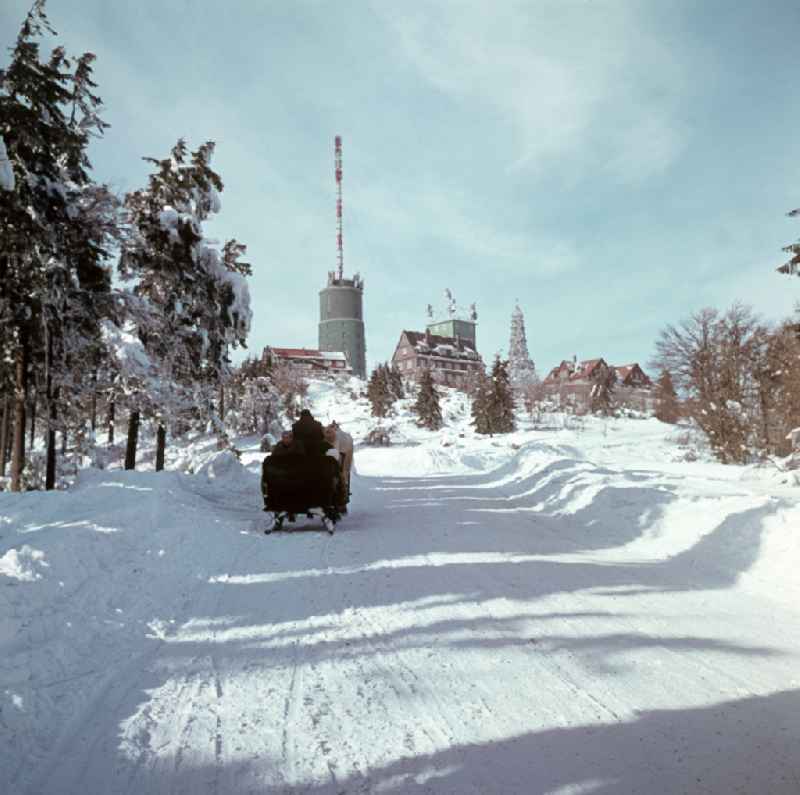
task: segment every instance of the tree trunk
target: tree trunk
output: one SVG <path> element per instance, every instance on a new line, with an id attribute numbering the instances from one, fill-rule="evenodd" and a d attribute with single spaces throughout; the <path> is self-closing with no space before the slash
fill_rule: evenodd
<path id="1" fill-rule="evenodd" d="M 36 412 L 37 404 L 36 395 L 35 393 L 31 402 L 30 430 L 29 449 L 33 452 L 35 440 Z"/>
<path id="2" fill-rule="evenodd" d="M 68 433 L 66 427 L 62 431 L 62 437 L 61 452 L 62 456 L 66 456 L 67 451 L 68 437 Z"/>
<path id="3" fill-rule="evenodd" d="M 221 424 L 224 430 L 225 401 L 225 389 L 223 384 L 221 383 L 219 387 L 219 419 Z"/>
<path id="4" fill-rule="evenodd" d="M 138 435 L 140 419 L 140 412 L 137 410 L 130 412 L 129 421 L 125 465 L 125 470 L 135 470 Z"/>
<path id="5" fill-rule="evenodd" d="M 7 396 L 3 398 L 2 418 L 0 421 L 0 477 L 5 477 L 7 458 L 8 436 L 10 415 L 9 400 Z"/>
<path id="6" fill-rule="evenodd" d="M 115 403 L 113 399 L 108 403 L 107 425 L 108 423 L 108 445 L 111 446 L 114 444 L 115 416 Z"/>
<path id="7" fill-rule="evenodd" d="M 159 424 L 157 431 L 157 440 L 156 463 L 155 467 L 157 472 L 164 470 L 165 451 L 166 431 L 163 425 Z"/>
<path id="8" fill-rule="evenodd" d="M 27 383 L 27 370 L 28 348 L 27 337 L 25 331 L 20 329 L 20 343 L 17 349 L 15 359 L 15 417 L 13 451 L 11 478 L 11 490 L 15 492 L 21 491 L 21 478 L 25 463 L 25 439 Z"/>
<path id="9" fill-rule="evenodd" d="M 92 392 L 90 412 L 91 428 L 92 434 L 94 435 L 96 431 L 97 419 L 97 394 L 95 385 L 97 380 L 97 371 L 96 368 L 93 372 L 92 381 L 93 387 Z"/>
<path id="10" fill-rule="evenodd" d="M 51 396 L 50 401 L 50 416 L 47 437 L 46 470 L 45 490 L 51 490 L 55 488 L 56 458 L 56 436 L 57 406 L 55 398 Z"/>

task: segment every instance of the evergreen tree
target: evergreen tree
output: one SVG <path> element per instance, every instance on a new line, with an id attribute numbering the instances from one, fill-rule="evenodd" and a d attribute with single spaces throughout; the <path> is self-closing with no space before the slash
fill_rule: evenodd
<path id="1" fill-rule="evenodd" d="M 185 406 L 195 405 L 201 417 L 213 418 L 212 402 L 218 394 L 222 380 L 229 372 L 228 348 L 245 342 L 251 318 L 249 295 L 244 277 L 250 273 L 250 266 L 238 260 L 245 248 L 235 240 L 227 241 L 221 254 L 204 236 L 202 225 L 210 215 L 219 211 L 222 181 L 210 165 L 215 145 L 209 141 L 191 154 L 184 141 L 179 139 L 167 159 L 143 158 L 156 167 L 147 188 L 129 194 L 125 201 L 131 224 L 131 232 L 120 257 L 120 274 L 123 279 L 135 281 L 134 294 L 145 301 L 154 309 L 145 325 L 139 325 L 138 334 L 149 354 L 159 360 L 162 367 L 176 387 L 174 398 L 156 412 L 162 422 Z M 134 408 L 131 415 L 131 435 L 138 422 L 138 409 Z M 135 443 L 132 457 L 129 464 L 135 461 Z"/>
<path id="2" fill-rule="evenodd" d="M 664 422 L 672 424 L 677 423 L 681 415 L 679 400 L 669 371 L 663 370 L 657 382 L 656 391 L 656 404 L 655 417 Z"/>
<path id="3" fill-rule="evenodd" d="M 387 368 L 383 365 L 379 365 L 375 367 L 368 383 L 367 392 L 367 396 L 371 404 L 372 410 L 372 416 L 381 417 L 386 417 L 394 401 L 391 392 L 387 372 Z"/>
<path id="4" fill-rule="evenodd" d="M 0 322 L 7 331 L 0 340 L 2 359 L 15 361 L 15 421 L 11 489 L 20 490 L 25 456 L 24 435 L 30 376 L 36 373 L 52 418 L 61 380 L 75 376 L 76 357 L 69 354 L 70 345 L 80 347 L 86 334 L 95 338 L 101 310 L 96 301 L 87 299 L 87 292 L 109 288 L 102 262 L 107 253 L 102 246 L 106 236 L 89 210 L 92 187 L 87 149 L 90 134 L 101 135 L 107 126 L 97 115 L 101 100 L 92 93 L 92 54 L 86 53 L 73 64 L 60 46 L 53 50 L 47 63 L 40 59 L 38 38 L 47 33 L 55 34 L 45 14 L 45 0 L 36 0 L 21 27 L 8 68 L 0 72 L 0 280 Z"/>
<path id="5" fill-rule="evenodd" d="M 417 397 L 412 410 L 417 416 L 418 425 L 433 430 L 442 428 L 443 422 L 438 393 L 436 389 L 430 369 L 424 368 L 420 377 Z"/>
<path id="6" fill-rule="evenodd" d="M 508 371 L 508 361 L 502 360 L 497 354 L 492 368 L 488 410 L 491 425 L 492 433 L 507 433 L 515 430 L 514 406 L 514 396 Z"/>
<path id="7" fill-rule="evenodd" d="M 535 366 L 529 355 L 526 337 L 523 312 L 517 304 L 512 314 L 509 347 L 509 363 L 508 368 L 511 383 L 513 387 L 523 389 L 535 382 L 536 378 Z"/>
<path id="8" fill-rule="evenodd" d="M 388 371 L 388 377 L 389 387 L 393 397 L 396 399 L 403 399 L 405 396 L 405 391 L 400 371 L 396 364 L 393 364 Z"/>
<path id="9" fill-rule="evenodd" d="M 471 415 L 473 419 L 473 425 L 477 433 L 491 435 L 493 432 L 492 420 L 490 410 L 491 390 L 491 381 L 483 371 L 476 374 L 476 382 L 471 410 Z"/>

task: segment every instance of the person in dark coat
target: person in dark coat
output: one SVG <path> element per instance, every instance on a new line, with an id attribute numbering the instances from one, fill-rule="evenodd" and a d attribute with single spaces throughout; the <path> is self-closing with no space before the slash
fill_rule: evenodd
<path id="1" fill-rule="evenodd" d="M 261 485 L 262 494 L 264 499 L 264 509 L 267 510 L 267 506 L 268 486 L 266 473 L 267 463 L 270 457 L 281 457 L 289 455 L 301 455 L 305 452 L 302 444 L 294 440 L 292 431 L 286 430 L 282 432 L 281 439 L 272 449 L 269 456 L 264 459 L 262 464 Z"/>
<path id="2" fill-rule="evenodd" d="M 302 443 L 295 440 L 293 432 L 286 430 L 281 434 L 281 440 L 271 449 L 271 454 L 278 457 L 286 455 L 303 454 L 305 451 Z"/>
<path id="3" fill-rule="evenodd" d="M 301 411 L 299 420 L 293 424 L 292 429 L 294 440 L 301 443 L 305 447 L 306 454 L 313 455 L 323 455 L 329 447 L 324 439 L 323 427 L 319 422 L 314 419 L 311 413 L 307 408 Z"/>

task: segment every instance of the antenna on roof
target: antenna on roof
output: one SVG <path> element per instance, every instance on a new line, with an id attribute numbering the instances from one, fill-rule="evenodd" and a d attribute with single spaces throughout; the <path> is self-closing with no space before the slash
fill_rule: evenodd
<path id="1" fill-rule="evenodd" d="M 337 277 L 340 282 L 343 278 L 343 242 L 342 219 L 343 214 L 342 193 L 342 138 L 338 134 L 335 138 L 335 174 L 337 190 L 337 201 L 336 205 L 337 223 L 337 260 L 338 266 L 337 273 Z"/>

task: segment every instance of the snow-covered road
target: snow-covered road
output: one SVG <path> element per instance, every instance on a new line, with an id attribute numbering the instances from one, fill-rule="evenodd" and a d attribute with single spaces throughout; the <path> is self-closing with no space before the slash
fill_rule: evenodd
<path id="1" fill-rule="evenodd" d="M 0 791 L 23 795 L 97 793 L 468 793 L 796 793 L 800 791 L 800 618 L 795 580 L 783 579 L 780 560 L 796 553 L 797 499 L 711 474 L 593 462 L 569 449 L 534 440 L 491 474 L 386 477 L 403 466 L 403 450 L 362 451 L 352 513 L 332 538 L 315 526 L 268 537 L 248 530 L 257 502 L 255 473 L 244 478 L 229 461 L 204 474 L 92 473 L 74 493 L 39 496 L 34 519 L 24 495 L 3 495 L 6 527 L 17 521 L 31 549 L 44 550 L 44 559 L 18 559 L 18 569 L 32 574 L 3 587 L 3 707 L 0 716 Z M 408 448 L 409 471 L 419 471 L 418 451 Z M 67 527 L 75 546 L 59 541 Z"/>

